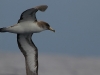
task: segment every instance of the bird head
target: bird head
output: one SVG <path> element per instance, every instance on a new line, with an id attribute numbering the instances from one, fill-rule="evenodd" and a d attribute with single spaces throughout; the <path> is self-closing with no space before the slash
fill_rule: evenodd
<path id="1" fill-rule="evenodd" d="M 44 29 L 45 30 L 49 30 L 55 32 L 55 31 L 52 27 L 51 28 L 49 24 L 43 21 L 38 21 L 38 26 Z"/>

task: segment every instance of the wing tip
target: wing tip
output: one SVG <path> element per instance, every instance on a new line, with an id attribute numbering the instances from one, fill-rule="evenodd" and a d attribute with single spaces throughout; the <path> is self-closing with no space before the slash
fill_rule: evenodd
<path id="1" fill-rule="evenodd" d="M 49 7 L 46 5 L 38 5 L 40 6 L 36 6 L 35 8 L 43 12 Z"/>

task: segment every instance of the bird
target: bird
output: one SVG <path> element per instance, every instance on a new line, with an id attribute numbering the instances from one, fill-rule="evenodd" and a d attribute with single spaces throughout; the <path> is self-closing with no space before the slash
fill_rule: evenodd
<path id="1" fill-rule="evenodd" d="M 20 50 L 24 56 L 25 57 L 26 69 L 26 74 L 29 75 L 38 75 L 38 48 L 37 48 L 32 40 L 32 36 L 34 33 L 38 33 L 43 31 L 45 30 L 49 30 L 54 32 L 56 31 L 52 28 L 51 27 L 47 22 L 43 21 L 38 21 L 36 17 L 36 13 L 37 11 L 41 11 L 43 12 L 49 7 L 46 5 L 41 5 L 28 9 L 21 13 L 20 17 L 17 23 L 17 24 L 7 27 L 4 27 L 0 28 L 0 32 L 8 32 L 17 34 L 17 43 Z"/>

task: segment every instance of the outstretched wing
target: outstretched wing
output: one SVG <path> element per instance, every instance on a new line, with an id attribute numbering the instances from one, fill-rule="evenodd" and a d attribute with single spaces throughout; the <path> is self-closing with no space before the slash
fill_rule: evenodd
<path id="1" fill-rule="evenodd" d="M 34 43 L 33 44 L 31 37 L 32 39 L 32 34 L 17 34 L 17 40 L 18 46 L 21 51 L 23 54 L 25 58 L 26 66 L 26 71 L 27 75 L 38 75 L 38 50 Z"/>
<path id="2" fill-rule="evenodd" d="M 47 9 L 48 6 L 46 5 L 39 5 L 41 6 L 36 6 L 36 7 L 25 10 L 21 15 L 19 21 L 18 19 L 18 23 L 24 21 L 28 20 L 32 20 L 37 21 L 36 16 L 36 12 L 39 10 L 43 12 Z"/>

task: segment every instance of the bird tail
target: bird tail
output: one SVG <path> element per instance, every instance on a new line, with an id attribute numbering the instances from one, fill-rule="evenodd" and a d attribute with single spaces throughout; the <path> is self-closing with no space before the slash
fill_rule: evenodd
<path id="1" fill-rule="evenodd" d="M 6 28 L 4 27 L 2 28 L 0 28 L 0 32 L 6 32 Z"/>

